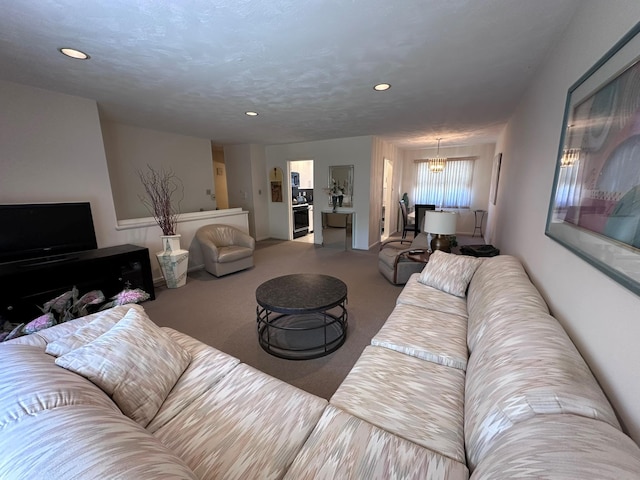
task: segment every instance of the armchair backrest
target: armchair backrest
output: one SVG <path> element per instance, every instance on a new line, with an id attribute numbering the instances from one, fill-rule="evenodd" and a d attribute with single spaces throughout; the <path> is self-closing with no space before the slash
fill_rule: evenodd
<path id="1" fill-rule="evenodd" d="M 416 235 L 412 242 L 410 246 L 411 249 L 418 249 L 429 250 L 428 234 L 427 236 L 427 234 L 423 232 Z"/>
<path id="2" fill-rule="evenodd" d="M 240 245 L 254 248 L 255 244 L 255 240 L 249 235 L 237 228 L 229 225 L 219 224 L 213 224 L 200 227 L 196 233 L 197 239 L 201 242 L 209 242 L 218 247 L 224 247 L 234 245 Z"/>

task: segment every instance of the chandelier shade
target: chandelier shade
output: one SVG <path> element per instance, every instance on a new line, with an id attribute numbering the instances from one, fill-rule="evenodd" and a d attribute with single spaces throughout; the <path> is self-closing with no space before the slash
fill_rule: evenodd
<path id="1" fill-rule="evenodd" d="M 439 150 L 440 142 L 441 138 L 437 138 L 438 142 L 437 153 L 435 158 L 428 158 L 428 164 L 429 170 L 434 173 L 439 173 L 443 171 L 446 165 L 447 159 L 439 156 Z"/>

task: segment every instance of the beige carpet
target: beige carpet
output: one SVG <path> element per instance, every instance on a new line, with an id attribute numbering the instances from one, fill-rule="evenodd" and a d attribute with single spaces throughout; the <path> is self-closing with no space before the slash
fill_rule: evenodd
<path id="1" fill-rule="evenodd" d="M 171 327 L 238 358 L 245 363 L 307 391 L 327 399 L 332 395 L 352 367 L 364 348 L 381 327 L 392 310 L 402 287 L 392 285 L 377 271 L 377 248 L 370 251 L 343 251 L 307 243 L 273 240 L 257 242 L 254 268 L 219 278 L 214 277 L 203 270 L 191 273 L 184 287 L 177 289 L 156 288 L 156 301 L 143 304 L 149 315 L 158 325 Z M 312 272 L 326 274 L 339 278 L 347 284 L 349 324 L 346 342 L 338 351 L 322 358 L 310 360 L 283 360 L 268 354 L 259 346 L 257 339 L 255 290 L 262 282 L 281 275 Z"/>
<path id="2" fill-rule="evenodd" d="M 186 285 L 178 289 L 156 288 L 156 301 L 143 303 L 150 317 L 159 325 L 171 327 L 238 358 L 243 362 L 302 389 L 327 399 L 331 397 L 372 338 L 382 326 L 393 309 L 402 287 L 390 284 L 378 271 L 377 262 L 378 247 L 368 251 L 347 251 L 296 241 L 266 240 L 257 243 L 254 268 L 219 278 L 214 277 L 203 270 L 190 274 Z M 321 273 L 337 277 L 346 283 L 348 288 L 348 330 L 346 342 L 339 350 L 322 358 L 310 360 L 285 360 L 267 354 L 257 342 L 255 290 L 260 284 L 272 278 L 292 273 Z M 458 236 L 459 244 L 474 244 L 483 243 L 480 238 Z"/>

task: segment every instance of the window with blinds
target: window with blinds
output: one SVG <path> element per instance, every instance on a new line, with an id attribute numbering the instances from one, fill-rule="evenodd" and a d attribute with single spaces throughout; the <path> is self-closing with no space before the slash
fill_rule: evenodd
<path id="1" fill-rule="evenodd" d="M 470 208 L 473 174 L 476 157 L 466 157 L 468 158 L 447 159 L 446 166 L 442 172 L 435 173 L 430 171 L 426 160 L 416 160 L 414 165 L 415 171 L 415 183 L 413 195 L 415 204 L 435 204 L 437 208 Z"/>

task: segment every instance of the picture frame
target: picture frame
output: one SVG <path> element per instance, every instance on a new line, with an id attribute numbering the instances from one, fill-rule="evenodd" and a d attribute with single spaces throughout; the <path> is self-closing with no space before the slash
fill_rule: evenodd
<path id="1" fill-rule="evenodd" d="M 640 54 L 640 23 L 638 23 L 568 90 L 553 185 L 545 231 L 546 235 L 636 294 L 640 296 Z"/>
<path id="2" fill-rule="evenodd" d="M 491 182 L 490 189 L 490 200 L 493 205 L 496 205 L 497 199 L 497 195 L 501 165 L 502 157 L 502 153 L 498 153 L 494 158 L 492 170 Z"/>

